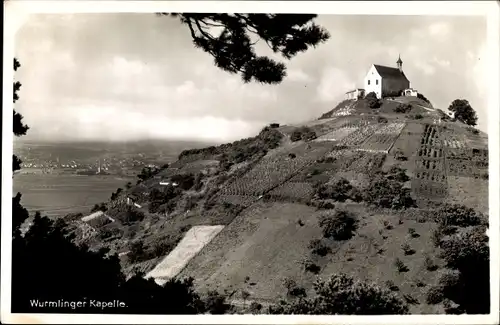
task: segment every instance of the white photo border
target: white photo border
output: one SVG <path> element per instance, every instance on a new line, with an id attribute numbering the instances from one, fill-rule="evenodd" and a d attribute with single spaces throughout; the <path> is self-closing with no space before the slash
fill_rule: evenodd
<path id="1" fill-rule="evenodd" d="M 500 9 L 498 1 L 318 1 L 4 1 L 4 66 L 3 73 L 4 81 L 2 143 L 2 183 L 1 256 L 1 322 L 6 323 L 59 323 L 76 324 L 80 323 L 139 324 L 143 323 L 154 324 L 384 324 L 499 324 L 499 234 L 500 228 L 499 217 L 499 115 L 500 103 L 499 98 L 500 82 L 499 54 L 500 32 L 499 17 Z M 487 60 L 489 68 L 488 92 L 489 96 L 488 105 L 489 179 L 489 210 L 491 313 L 487 315 L 419 315 L 397 316 L 315 316 L 293 315 L 113 315 L 47 314 L 14 314 L 10 313 L 11 273 L 12 182 L 13 123 L 12 118 L 12 86 L 13 74 L 12 63 L 14 55 L 14 33 L 28 19 L 30 14 L 45 13 L 115 13 L 117 12 L 262 12 L 332 14 L 337 15 L 406 15 L 483 16 L 487 18 Z"/>

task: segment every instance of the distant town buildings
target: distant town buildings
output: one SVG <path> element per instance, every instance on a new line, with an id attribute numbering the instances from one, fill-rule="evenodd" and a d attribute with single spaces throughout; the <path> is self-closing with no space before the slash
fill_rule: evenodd
<path id="1" fill-rule="evenodd" d="M 178 185 L 178 183 L 174 182 L 170 183 L 172 182 L 165 181 L 161 181 L 160 180 L 159 185 L 166 186 L 172 185 L 173 187 L 177 187 Z"/>

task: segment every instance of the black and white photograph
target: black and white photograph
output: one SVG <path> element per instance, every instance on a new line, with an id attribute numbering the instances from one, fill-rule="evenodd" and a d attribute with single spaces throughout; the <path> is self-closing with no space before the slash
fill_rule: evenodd
<path id="1" fill-rule="evenodd" d="M 15 26 L 5 41 L 4 72 L 2 211 L 2 323 L 40 322 L 73 316 L 71 322 L 107 322 L 117 315 L 121 322 L 139 324 L 152 315 L 170 323 L 200 323 L 283 324 L 296 322 L 314 324 L 352 323 L 357 317 L 399 315 L 398 324 L 412 323 L 402 316 L 420 316 L 418 323 L 431 323 L 436 314 L 442 324 L 493 324 L 498 322 L 498 189 L 499 61 L 498 2 L 315 2 L 239 2 L 199 2 L 81 1 L 73 7 L 64 1 L 5 1 L 6 16 Z"/>

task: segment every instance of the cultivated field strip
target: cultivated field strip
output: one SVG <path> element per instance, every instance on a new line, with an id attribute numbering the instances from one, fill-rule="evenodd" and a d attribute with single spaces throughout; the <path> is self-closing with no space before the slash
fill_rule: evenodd
<path id="1" fill-rule="evenodd" d="M 412 192 L 418 198 L 428 200 L 440 200 L 447 196 L 447 182 L 446 163 L 445 156 L 440 135 L 441 129 L 435 125 L 425 124 L 424 129 L 415 161 L 414 175 L 411 184 Z"/>
<path id="2" fill-rule="evenodd" d="M 419 150 L 418 151 L 418 157 L 427 158 L 443 158 L 444 156 L 444 150 L 441 148 L 430 146 L 421 146 Z"/>
<path id="3" fill-rule="evenodd" d="M 410 122 L 412 123 L 407 123 L 396 140 L 391 150 L 396 151 L 402 152 L 404 156 L 410 158 L 416 156 L 417 152 L 420 147 L 421 134 L 423 131 L 424 126 L 420 123 Z"/>
<path id="4" fill-rule="evenodd" d="M 472 154 L 472 159 L 475 160 L 481 160 L 488 161 L 489 157 L 489 154 L 488 149 L 476 148 L 472 148 L 471 152 Z"/>
<path id="5" fill-rule="evenodd" d="M 369 124 L 365 126 L 360 128 L 351 134 L 347 137 L 343 139 L 339 142 L 340 145 L 351 146 L 356 146 L 361 144 L 370 136 L 371 136 L 378 127 L 378 125 L 373 124 Z"/>
<path id="6" fill-rule="evenodd" d="M 446 170 L 448 176 L 463 177 L 475 177 L 475 178 L 488 173 L 488 161 L 489 155 L 487 149 L 479 148 L 468 148 L 464 147 L 456 148 L 449 147 L 445 149 L 446 161 Z"/>
<path id="7" fill-rule="evenodd" d="M 447 128 L 442 129 L 441 135 L 443 140 L 443 146 L 447 148 L 455 149 L 459 149 L 468 147 L 467 142 L 467 137 L 463 134 L 460 132 L 450 130 L 447 126 Z"/>
<path id="8" fill-rule="evenodd" d="M 412 191 L 418 198 L 429 200 L 440 200 L 446 197 L 448 192 L 447 189 L 447 182 L 434 182 L 426 180 L 418 179 L 414 179 L 411 181 Z"/>
<path id="9" fill-rule="evenodd" d="M 459 140 L 453 139 L 449 140 L 443 140 L 443 145 L 444 147 L 455 148 L 465 148 L 466 146 L 464 142 Z"/>
<path id="10" fill-rule="evenodd" d="M 415 171 L 414 176 L 414 178 L 422 181 L 426 181 L 440 183 L 446 184 L 447 179 L 445 174 L 441 172 L 431 171 Z"/>
<path id="11" fill-rule="evenodd" d="M 244 195 L 235 195 L 219 194 L 215 199 L 215 201 L 222 204 L 223 203 L 228 203 L 245 207 L 247 207 L 254 203 L 254 202 L 258 200 L 258 197 L 254 196 Z"/>
<path id="12" fill-rule="evenodd" d="M 424 132 L 421 139 L 421 146 L 441 147 L 441 142 L 439 136 L 439 128 L 435 125 L 426 124 L 424 128 Z"/>
<path id="13" fill-rule="evenodd" d="M 468 148 L 446 148 L 446 159 L 470 159 L 471 157 L 470 149 Z"/>
<path id="14" fill-rule="evenodd" d="M 399 134 L 387 134 L 375 133 L 365 141 L 360 147 L 360 149 L 368 151 L 370 150 L 374 152 L 383 152 L 388 153 L 388 152 L 394 143 L 398 139 Z"/>
<path id="15" fill-rule="evenodd" d="M 447 171 L 447 175 L 452 176 L 461 176 L 468 177 L 472 176 L 474 171 L 473 170 L 472 162 L 468 159 L 452 159 L 448 158 L 447 160 L 446 158 Z"/>
<path id="16" fill-rule="evenodd" d="M 445 169 L 444 168 L 444 160 L 439 158 L 422 158 L 416 160 L 416 170 L 421 170 L 425 171 L 428 170 L 442 172 L 444 173 Z"/>
<path id="17" fill-rule="evenodd" d="M 374 134 L 382 134 L 399 135 L 403 129 L 406 125 L 406 123 L 402 122 L 391 122 L 384 125 L 376 130 L 375 130 Z"/>
<path id="18" fill-rule="evenodd" d="M 306 182 L 296 182 L 288 181 L 272 190 L 268 194 L 271 198 L 281 200 L 289 200 L 295 202 L 304 199 L 311 199 L 314 193 L 314 190 L 311 184 Z"/>
<path id="19" fill-rule="evenodd" d="M 270 157 L 265 157 L 250 170 L 240 178 L 236 179 L 223 190 L 223 194 L 238 195 L 262 195 L 273 188 L 278 186 L 291 178 L 304 168 L 326 154 L 331 149 L 327 147 L 321 147 L 317 148 L 311 148 L 300 153 L 297 153 L 295 158 L 290 158 L 285 155 L 281 155 Z M 304 146 L 308 146 L 306 143 Z"/>
<path id="20" fill-rule="evenodd" d="M 377 153 L 365 152 L 356 152 L 355 159 L 352 159 L 350 164 L 344 168 L 340 169 L 343 171 L 352 171 L 356 172 L 365 173 L 370 170 L 371 172 L 380 170 L 380 169 L 384 162 L 387 154 L 378 152 Z"/>
<path id="21" fill-rule="evenodd" d="M 357 127 L 347 127 L 345 128 L 341 128 L 330 132 L 315 139 L 315 141 L 339 141 L 345 138 L 358 129 Z"/>
<path id="22" fill-rule="evenodd" d="M 350 123 L 350 119 L 342 117 L 338 117 L 325 120 L 320 120 L 317 122 L 322 122 L 309 126 L 316 133 L 317 139 L 333 131 L 346 128 L 349 123 Z M 291 127 L 288 133 L 290 135 L 296 127 Z"/>
<path id="23" fill-rule="evenodd" d="M 489 163 L 488 160 L 473 160 L 472 162 L 474 170 L 475 169 L 482 169 L 487 171 L 489 167 Z"/>
<path id="24" fill-rule="evenodd" d="M 335 159 L 340 157 L 343 156 L 349 152 L 349 150 L 345 149 L 338 149 L 330 152 L 325 155 L 325 158 L 333 158 Z"/>

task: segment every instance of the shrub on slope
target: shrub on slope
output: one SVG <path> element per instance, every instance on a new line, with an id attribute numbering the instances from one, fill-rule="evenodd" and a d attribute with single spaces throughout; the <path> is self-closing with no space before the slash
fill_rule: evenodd
<path id="1" fill-rule="evenodd" d="M 323 236 L 326 238 L 332 238 L 336 240 L 343 240 L 350 239 L 353 235 L 357 227 L 357 220 L 354 214 L 350 212 L 342 210 L 338 210 L 332 215 L 328 212 L 323 215 L 320 219 L 319 224 L 323 231 Z"/>
<path id="2" fill-rule="evenodd" d="M 264 154 L 269 150 L 278 147 L 283 135 L 276 128 L 267 126 L 256 136 L 217 146 L 211 146 L 206 148 L 185 150 L 181 152 L 178 158 L 180 160 L 194 155 L 207 156 L 219 156 L 224 155 L 229 163 L 237 163 L 245 161 L 258 154 Z"/>
<path id="3" fill-rule="evenodd" d="M 444 279 L 441 284 L 443 296 L 458 304 L 460 309 L 469 314 L 485 314 L 490 312 L 490 283 L 489 254 L 488 237 L 485 233 L 487 227 L 481 226 L 476 226 L 464 231 L 460 231 L 441 242 L 442 256 L 447 264 L 447 268 L 458 271 L 454 273 L 454 278 Z"/>
<path id="4" fill-rule="evenodd" d="M 438 209 L 436 213 L 436 218 L 438 223 L 443 226 L 455 226 L 459 227 L 476 226 L 483 224 L 486 220 L 483 219 L 481 215 L 477 213 L 474 209 L 461 205 L 455 204 L 451 205 L 447 204 Z"/>
<path id="5" fill-rule="evenodd" d="M 394 112 L 399 113 L 408 113 L 412 108 L 411 104 L 401 104 L 403 103 L 396 105 L 396 108 L 394 108 Z"/>
<path id="6" fill-rule="evenodd" d="M 363 196 L 364 200 L 369 203 L 382 208 L 401 209 L 408 208 L 417 206 L 410 194 L 410 189 L 403 187 L 405 181 L 409 179 L 404 170 L 396 168 L 390 169 L 389 173 L 378 173 L 373 176 L 368 186 L 364 191 Z"/>
<path id="7" fill-rule="evenodd" d="M 326 281 L 317 281 L 314 286 L 316 296 L 311 298 L 303 298 L 289 302 L 283 302 L 269 307 L 269 314 L 294 314 L 317 315 L 376 315 L 399 314 L 407 314 L 409 309 L 407 304 L 396 296 L 390 290 L 384 289 L 374 284 L 365 282 L 356 281 L 351 277 L 344 274 L 334 275 Z"/>
<path id="8" fill-rule="evenodd" d="M 296 128 L 298 129 L 294 130 L 290 136 L 290 140 L 293 142 L 300 141 L 300 140 L 305 141 L 309 141 L 314 139 L 317 137 L 315 132 L 309 128 L 304 126 L 305 127 Z"/>
<path id="9" fill-rule="evenodd" d="M 315 184 L 315 194 L 318 199 L 325 200 L 329 199 L 341 202 L 347 201 L 345 200 L 349 199 L 358 202 L 362 200 L 361 194 L 356 188 L 351 185 L 349 181 L 343 178 L 339 178 L 335 183 L 331 184 Z"/>

